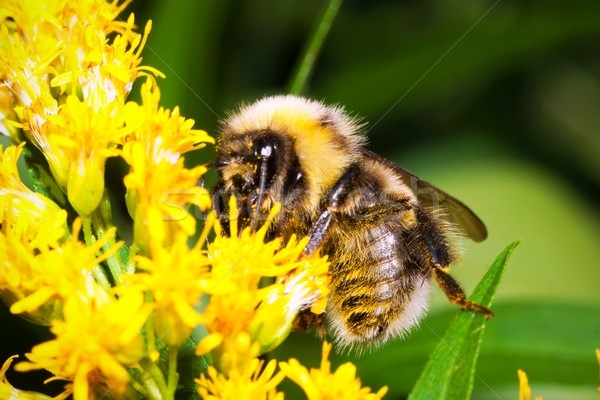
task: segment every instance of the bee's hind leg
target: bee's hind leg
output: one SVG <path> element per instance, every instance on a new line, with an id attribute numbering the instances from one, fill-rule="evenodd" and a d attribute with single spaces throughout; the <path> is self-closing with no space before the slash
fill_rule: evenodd
<path id="1" fill-rule="evenodd" d="M 460 285 L 446 270 L 447 269 L 437 265 L 433 265 L 431 268 L 434 276 L 438 284 L 452 304 L 460 305 L 462 309 L 480 312 L 486 315 L 486 317 L 490 318 L 494 316 L 493 312 L 487 308 L 468 300 L 463 289 Z"/>
<path id="2" fill-rule="evenodd" d="M 487 308 L 468 300 L 462 287 L 448 272 L 448 265 L 452 260 L 441 229 L 434 221 L 428 213 L 414 204 L 412 208 L 416 218 L 417 224 L 418 237 L 417 241 L 420 241 L 422 250 L 426 250 L 429 256 L 425 258 L 424 263 L 430 270 L 439 285 L 451 303 L 461 306 L 465 310 L 470 310 L 480 312 L 486 315 L 489 318 L 494 316 L 493 312 Z"/>

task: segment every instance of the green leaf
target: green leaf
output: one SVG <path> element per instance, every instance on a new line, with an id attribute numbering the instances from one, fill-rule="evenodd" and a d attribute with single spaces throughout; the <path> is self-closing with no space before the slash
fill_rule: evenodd
<path id="1" fill-rule="evenodd" d="M 190 337 L 187 341 L 182 344 L 179 348 L 177 364 L 178 364 L 179 381 L 177 391 L 177 399 L 192 399 L 199 398 L 197 391 L 198 386 L 193 379 L 199 378 L 201 374 L 205 372 L 208 368 L 208 363 L 204 356 L 197 356 L 195 353 L 197 347 L 197 343 Z"/>
<path id="2" fill-rule="evenodd" d="M 470 311 L 461 311 L 457 315 L 434 351 L 429 360 L 409 397 L 409 400 L 462 399 L 469 399 L 472 390 L 474 374 L 486 318 L 483 314 Z M 489 308 L 512 251 L 520 242 L 520 240 L 509 245 L 496 259 L 486 274 L 477 286 L 469 300 L 474 301 L 483 306 Z"/>
<path id="3" fill-rule="evenodd" d="M 315 63 L 324 41 L 339 10 L 342 0 L 329 0 L 324 6 L 324 10 L 312 36 L 308 42 L 302 56 L 299 61 L 292 76 L 291 82 L 289 86 L 289 92 L 293 94 L 299 94 L 304 92 Z"/>
<path id="4" fill-rule="evenodd" d="M 67 204 L 67 200 L 66 197 L 59 187 L 51 173 L 48 165 L 42 153 L 34 147 L 32 143 L 28 142 L 24 148 L 23 153 L 27 169 L 29 180 L 33 190 L 34 191 L 47 197 L 56 202 L 60 207 L 65 208 Z"/>

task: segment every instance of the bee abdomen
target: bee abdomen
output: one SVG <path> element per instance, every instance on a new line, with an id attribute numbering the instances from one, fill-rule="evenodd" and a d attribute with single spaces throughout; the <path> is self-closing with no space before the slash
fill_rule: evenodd
<path id="1" fill-rule="evenodd" d="M 338 263 L 334 261 L 331 286 L 332 292 L 328 308 L 329 322 L 340 341 L 342 347 L 363 347 L 364 345 L 379 344 L 390 338 L 406 332 L 415 324 L 426 309 L 429 284 L 425 274 L 404 254 L 398 251 L 398 247 L 394 246 L 394 255 L 380 248 L 380 252 L 367 251 L 366 257 Z"/>

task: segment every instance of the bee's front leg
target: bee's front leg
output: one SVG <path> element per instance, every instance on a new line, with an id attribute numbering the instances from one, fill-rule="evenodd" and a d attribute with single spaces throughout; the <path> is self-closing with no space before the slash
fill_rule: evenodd
<path id="1" fill-rule="evenodd" d="M 309 241 L 303 252 L 302 257 L 312 255 L 327 237 L 331 223 L 343 204 L 351 190 L 355 187 L 355 183 L 359 173 L 359 168 L 355 165 L 351 165 L 346 171 L 331 188 L 328 194 L 326 207 L 321 213 L 310 229 L 309 234 Z"/>

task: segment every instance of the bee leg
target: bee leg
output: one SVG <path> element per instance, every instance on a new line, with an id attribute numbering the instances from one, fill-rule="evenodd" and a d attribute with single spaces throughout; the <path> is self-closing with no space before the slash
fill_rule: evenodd
<path id="1" fill-rule="evenodd" d="M 474 302 L 468 300 L 461 285 L 448 273 L 448 266 L 451 260 L 440 229 L 435 224 L 427 213 L 422 209 L 415 205 L 411 205 L 417 221 L 419 238 L 422 248 L 429 256 L 423 265 L 428 265 L 438 284 L 452 304 L 460 305 L 464 310 L 471 310 L 480 312 L 484 314 L 489 318 L 494 315 L 492 311 Z"/>
<path id="2" fill-rule="evenodd" d="M 353 165 L 343 174 L 329 191 L 327 206 L 319 216 L 309 231 L 309 241 L 304 250 L 302 256 L 311 256 L 323 242 L 328 233 L 330 224 L 344 202 L 353 186 L 354 182 L 358 176 L 359 171 L 357 167 Z"/>
<path id="3" fill-rule="evenodd" d="M 222 183 L 218 183 L 213 187 L 213 191 L 211 195 L 212 205 L 213 209 L 216 213 L 217 218 L 219 221 L 223 229 L 223 234 L 228 237 L 230 236 L 229 221 L 229 215 L 225 208 L 225 203 L 223 199 L 223 195 L 222 191 L 223 187 Z"/>
<path id="4" fill-rule="evenodd" d="M 303 332 L 308 330 L 314 327 L 317 329 L 317 334 L 321 337 L 325 337 L 327 329 L 325 314 L 324 313 L 318 314 L 314 314 L 308 309 L 300 312 L 294 321 L 292 328 L 292 332 Z"/>
<path id="5" fill-rule="evenodd" d="M 328 206 L 328 208 L 322 212 L 317 220 L 313 225 L 309 233 L 309 241 L 304 249 L 301 257 L 308 256 L 312 255 L 317 249 L 326 237 L 328 229 L 332 220 L 334 216 L 335 211 L 330 210 Z"/>
<path id="6" fill-rule="evenodd" d="M 493 312 L 487 308 L 468 300 L 463 289 L 460 285 L 446 270 L 447 269 L 435 264 L 432 267 L 433 274 L 438 284 L 450 301 L 452 303 L 460 306 L 464 310 L 470 310 L 480 312 L 486 315 L 487 319 L 494 316 Z"/>

